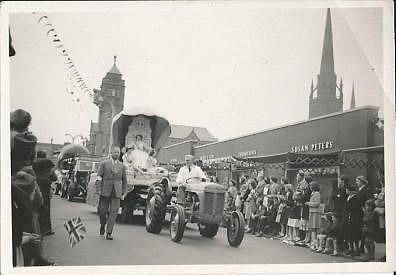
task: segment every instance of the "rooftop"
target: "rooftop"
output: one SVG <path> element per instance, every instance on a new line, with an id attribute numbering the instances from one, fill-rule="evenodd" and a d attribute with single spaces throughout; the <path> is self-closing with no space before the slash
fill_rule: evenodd
<path id="1" fill-rule="evenodd" d="M 275 130 L 291 126 L 305 123 L 317 120 L 325 119 L 329 117 L 338 116 L 348 113 L 353 112 L 359 111 L 365 109 L 379 110 L 379 107 L 375 106 L 366 105 L 366 106 L 359 107 L 352 109 L 344 111 L 337 112 L 317 117 L 309 119 L 296 122 L 294 122 L 270 128 L 256 132 L 251 133 L 235 137 L 222 140 L 202 145 L 194 147 L 196 148 L 214 145 L 215 144 L 224 142 L 238 139 L 243 138 L 249 136 L 260 134 L 264 132 Z"/>
<path id="2" fill-rule="evenodd" d="M 214 142 L 218 140 L 208 131 L 208 129 L 201 127 L 197 127 L 182 125 L 177 125 L 171 124 L 171 133 L 170 138 L 175 138 L 184 139 L 188 137 L 193 131 L 197 137 L 200 141 L 205 141 Z"/>

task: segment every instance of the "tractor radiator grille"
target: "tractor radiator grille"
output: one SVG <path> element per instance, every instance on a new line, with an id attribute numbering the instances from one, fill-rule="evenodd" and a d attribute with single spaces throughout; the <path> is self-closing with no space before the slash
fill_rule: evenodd
<path id="1" fill-rule="evenodd" d="M 224 206 L 224 194 L 220 193 L 215 193 L 205 192 L 204 214 L 214 215 L 222 215 Z"/>

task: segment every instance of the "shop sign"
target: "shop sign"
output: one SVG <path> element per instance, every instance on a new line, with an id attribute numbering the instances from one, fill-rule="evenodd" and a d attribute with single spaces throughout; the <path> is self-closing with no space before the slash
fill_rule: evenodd
<path id="1" fill-rule="evenodd" d="M 214 158 L 214 155 L 208 155 L 206 156 L 201 156 L 200 159 L 202 161 L 206 161 Z"/>
<path id="2" fill-rule="evenodd" d="M 222 157 L 214 158 L 215 157 L 208 159 L 204 159 L 203 161 L 202 157 L 200 158 L 203 162 L 204 164 L 219 163 L 224 162 L 231 161 L 233 160 L 232 156 L 224 156 L 226 157 Z"/>
<path id="3" fill-rule="evenodd" d="M 339 172 L 338 171 L 336 167 L 323 167 L 321 168 L 316 168 L 308 169 L 307 173 L 313 176 L 322 176 L 331 175 L 335 175 Z"/>
<path id="4" fill-rule="evenodd" d="M 250 157 L 248 156 L 253 156 L 257 155 L 257 150 L 252 150 L 248 151 L 238 152 L 238 157 L 243 158 Z"/>
<path id="5" fill-rule="evenodd" d="M 178 163 L 178 160 L 176 159 L 172 159 L 171 158 L 170 163 Z"/>
<path id="6" fill-rule="evenodd" d="M 334 142 L 332 141 L 323 141 L 325 142 L 321 142 L 310 144 L 293 146 L 291 149 L 292 154 L 293 153 L 297 153 L 315 151 L 322 151 L 332 149 L 334 146 Z"/>

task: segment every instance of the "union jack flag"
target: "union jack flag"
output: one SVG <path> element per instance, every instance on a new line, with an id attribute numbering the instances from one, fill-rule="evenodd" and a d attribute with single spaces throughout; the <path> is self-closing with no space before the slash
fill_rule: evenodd
<path id="1" fill-rule="evenodd" d="M 80 217 L 75 217 L 65 222 L 64 225 L 69 235 L 69 242 L 71 247 L 73 247 L 80 241 L 85 238 L 84 237 L 86 232 L 86 228 L 82 222 Z"/>

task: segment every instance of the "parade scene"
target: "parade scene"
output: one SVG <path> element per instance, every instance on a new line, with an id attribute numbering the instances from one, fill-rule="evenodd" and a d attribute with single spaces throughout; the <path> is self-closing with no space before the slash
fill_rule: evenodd
<path id="1" fill-rule="evenodd" d="M 382 79 L 382 8 L 327 8 L 287 10 L 245 9 L 241 12 L 223 5 L 221 15 L 215 6 L 196 10 L 192 7 L 156 9 L 148 5 L 136 7 L 135 12 L 73 14 L 35 12 L 10 15 L 10 129 L 12 224 L 12 262 L 14 267 L 48 266 L 146 265 L 233 264 L 274 264 L 386 262 L 384 127 Z"/>

